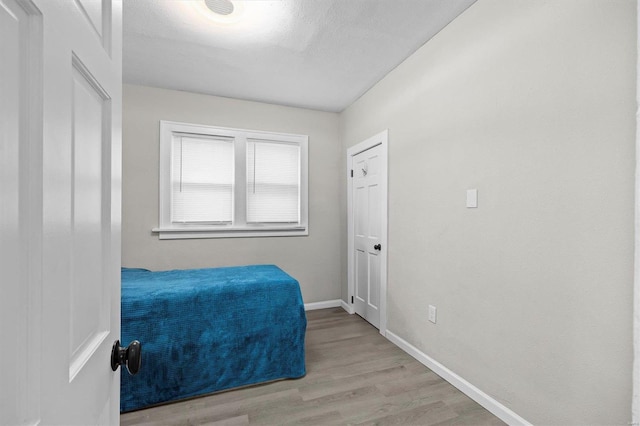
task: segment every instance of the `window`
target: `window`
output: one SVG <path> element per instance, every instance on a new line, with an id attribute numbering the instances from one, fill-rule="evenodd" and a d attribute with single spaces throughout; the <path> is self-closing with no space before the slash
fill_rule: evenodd
<path id="1" fill-rule="evenodd" d="M 307 156 L 308 136 L 225 128 L 161 121 L 160 126 L 160 227 L 152 230 L 162 239 L 308 235 Z"/>

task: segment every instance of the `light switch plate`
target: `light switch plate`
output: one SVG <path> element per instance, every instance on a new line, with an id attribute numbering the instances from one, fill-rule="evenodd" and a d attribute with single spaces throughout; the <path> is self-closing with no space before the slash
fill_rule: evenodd
<path id="1" fill-rule="evenodd" d="M 468 189 L 466 195 L 466 207 L 469 208 L 477 208 L 478 206 L 478 196 L 477 189 Z"/>

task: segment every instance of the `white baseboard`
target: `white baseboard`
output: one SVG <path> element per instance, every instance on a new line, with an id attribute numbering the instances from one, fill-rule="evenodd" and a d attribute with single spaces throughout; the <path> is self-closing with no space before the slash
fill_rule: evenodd
<path id="1" fill-rule="evenodd" d="M 341 304 L 341 306 L 344 310 L 350 314 L 354 314 L 355 312 L 353 306 L 342 300 L 340 300 Z"/>
<path id="2" fill-rule="evenodd" d="M 415 347 L 389 330 L 386 330 L 386 338 L 395 344 L 407 353 L 465 394 L 496 416 L 509 425 L 532 425 L 527 421 L 505 406 L 432 358 L 425 354 Z"/>
<path id="3" fill-rule="evenodd" d="M 338 299 L 334 300 L 330 300 L 318 302 L 309 303 L 305 303 L 304 306 L 305 311 L 315 310 L 322 309 L 339 307 L 343 306 L 341 304 L 342 300 L 341 299 Z"/>

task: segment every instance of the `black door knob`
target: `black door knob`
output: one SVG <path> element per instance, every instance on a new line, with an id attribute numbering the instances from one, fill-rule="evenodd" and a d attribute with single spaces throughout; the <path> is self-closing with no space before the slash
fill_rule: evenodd
<path id="1" fill-rule="evenodd" d="M 141 344 L 139 341 L 135 340 L 130 343 L 128 347 L 124 348 L 120 346 L 120 341 L 116 340 L 113 345 L 111 356 L 111 367 L 114 372 L 119 365 L 126 365 L 128 371 L 131 375 L 135 375 L 139 370 L 141 366 Z"/>
<path id="2" fill-rule="evenodd" d="M 374 244 L 374 249 L 380 251 L 381 249 L 381 244 L 376 244 L 375 246 Z"/>

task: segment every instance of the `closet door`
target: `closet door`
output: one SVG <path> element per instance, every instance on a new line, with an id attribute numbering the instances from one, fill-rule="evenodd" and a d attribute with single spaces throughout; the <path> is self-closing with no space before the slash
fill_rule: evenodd
<path id="1" fill-rule="evenodd" d="M 355 312 L 376 327 L 380 328 L 381 274 L 381 246 L 382 236 L 381 216 L 383 206 L 380 188 L 381 166 L 382 166 L 380 154 L 382 147 L 378 145 L 354 156 L 352 165 L 353 169 L 352 189 L 353 199 L 354 256 L 354 304 Z"/>

